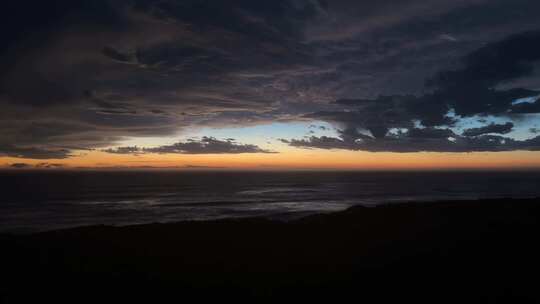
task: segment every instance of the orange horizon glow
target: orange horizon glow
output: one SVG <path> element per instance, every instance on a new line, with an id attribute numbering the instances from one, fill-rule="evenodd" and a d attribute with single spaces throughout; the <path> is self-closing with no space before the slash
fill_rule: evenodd
<path id="1" fill-rule="evenodd" d="M 0 157 L 0 167 L 8 168 L 11 164 L 22 163 L 35 166 L 41 163 L 59 164 L 69 168 L 87 168 L 91 169 L 108 168 L 121 168 L 190 169 L 227 169 L 250 170 L 285 170 L 308 169 L 333 170 L 410 170 L 473 169 L 540 169 L 540 152 L 523 151 L 503 152 L 440 153 L 436 152 L 398 153 L 348 151 L 340 150 L 328 150 L 287 148 L 279 153 L 265 154 L 198 154 L 194 155 L 184 154 L 154 154 L 132 155 L 117 155 L 96 151 L 86 152 L 80 155 L 65 159 L 57 160 L 43 160 Z"/>

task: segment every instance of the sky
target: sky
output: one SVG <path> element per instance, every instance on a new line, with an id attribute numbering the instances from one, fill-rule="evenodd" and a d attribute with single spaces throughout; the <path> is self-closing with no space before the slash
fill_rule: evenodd
<path id="1" fill-rule="evenodd" d="M 248 0 L 66 0 L 32 1 L 3 1 L 0 55 L 0 167 L 13 169 L 118 168 L 209 169 L 326 169 L 330 170 L 540 168 L 540 35 L 539 0 L 403 0 L 399 1 L 307 0 L 252 1 Z"/>

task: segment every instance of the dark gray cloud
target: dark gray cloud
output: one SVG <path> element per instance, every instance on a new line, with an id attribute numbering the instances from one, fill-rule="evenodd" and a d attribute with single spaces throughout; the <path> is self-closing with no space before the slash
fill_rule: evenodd
<path id="1" fill-rule="evenodd" d="M 533 31 L 514 35 L 501 41 L 489 44 L 463 57 L 463 68 L 438 72 L 435 77 L 430 77 L 427 81 L 428 86 L 434 88 L 434 92 L 418 96 L 409 95 L 387 96 L 381 96 L 375 99 L 348 99 L 338 100 L 337 104 L 360 107 L 370 113 L 386 114 L 390 111 L 399 110 L 401 114 L 407 115 L 406 119 L 419 119 L 426 125 L 443 125 L 449 122 L 443 118 L 449 109 L 453 109 L 457 115 L 465 116 L 494 114 L 517 113 L 538 113 L 536 103 L 524 103 L 517 105 L 513 105 L 514 100 L 538 95 L 539 91 L 523 88 L 498 89 L 498 87 L 508 81 L 533 75 L 535 71 L 535 64 L 540 58 L 540 31 Z"/>
<path id="2" fill-rule="evenodd" d="M 136 146 L 127 146 L 123 147 L 111 148 L 102 150 L 102 152 L 104 152 L 114 154 L 133 154 L 135 155 L 140 154 L 143 152 L 142 149 Z"/>
<path id="3" fill-rule="evenodd" d="M 335 149 L 341 149 L 358 151 L 381 152 L 396 152 L 400 153 L 423 152 L 496 152 L 522 150 L 531 151 L 540 151 L 540 136 L 530 139 L 521 141 L 506 137 L 491 135 L 484 135 L 476 137 L 465 137 L 454 135 L 447 138 L 442 137 L 438 138 L 415 138 L 407 134 L 397 137 L 387 137 L 383 139 L 375 139 L 370 137 L 360 138 L 353 141 L 347 141 L 341 138 L 337 138 L 324 136 L 320 137 L 311 137 L 303 139 L 282 139 L 282 142 L 298 148 Z"/>
<path id="4" fill-rule="evenodd" d="M 242 144 L 238 143 L 233 139 L 220 140 L 212 137 L 203 137 L 199 140 L 195 139 L 188 139 L 187 141 L 179 142 L 173 144 L 150 148 L 128 147 L 120 147 L 113 149 L 109 149 L 101 150 L 104 152 L 118 154 L 140 154 L 147 153 L 170 154 L 231 154 L 254 153 L 276 153 L 271 151 L 263 149 L 253 144 Z"/>
<path id="5" fill-rule="evenodd" d="M 20 158 L 43 159 L 62 159 L 70 157 L 72 155 L 70 150 L 66 149 L 54 149 L 35 147 L 22 147 L 6 145 L 0 145 L 0 156 L 16 157 Z"/>
<path id="6" fill-rule="evenodd" d="M 28 146 L 76 146 L 86 149 L 107 146 L 126 137 L 172 135 L 185 128 L 207 124 L 222 125 L 238 123 L 228 112 L 243 113 L 240 120 L 255 122 L 262 113 L 277 110 L 281 96 L 296 96 L 295 92 L 283 91 L 275 82 L 279 75 L 301 72 L 311 60 L 300 40 L 304 24 L 321 10 L 316 1 L 296 1 L 284 0 L 255 4 L 250 1 L 227 2 L 106 0 L 78 1 L 56 0 L 47 4 L 36 4 L 37 13 L 22 2 L 10 2 L 5 7 L 4 45 L 9 46 L 1 49 L 0 102 L 6 108 L 0 116 L 8 128 L 4 135 L 0 131 L 0 144 L 8 145 L 18 153 L 3 153 L 19 157 L 33 157 L 34 153 L 19 153 Z M 50 121 L 70 122 L 60 128 L 46 128 Z M 286 114 L 275 113 L 262 122 L 267 122 Z M 34 136 L 38 131 L 44 136 Z"/>
<path id="7" fill-rule="evenodd" d="M 487 126 L 477 128 L 473 128 L 464 130 L 463 135 L 468 137 L 472 137 L 491 133 L 504 134 L 510 133 L 515 125 L 513 123 L 509 122 L 510 123 L 502 124 L 491 124 Z"/>
<path id="8" fill-rule="evenodd" d="M 367 135 L 384 141 L 396 129 L 406 129 L 414 136 L 449 135 L 433 129 L 451 129 L 462 118 L 491 115 L 502 116 L 516 124 L 540 112 L 539 101 L 513 104 L 516 99 L 540 95 L 539 53 L 539 2 L 535 0 L 454 0 L 358 1 L 278 0 L 274 1 L 114 0 L 54 0 L 45 2 L 9 1 L 3 4 L 0 55 L 0 155 L 27 158 L 65 158 L 77 154 L 72 150 L 105 149 L 128 137 L 168 136 L 206 126 L 246 126 L 278 121 L 325 120 L 339 128 L 340 140 L 350 143 Z M 429 130 L 415 131 L 419 123 Z"/>
<path id="9" fill-rule="evenodd" d="M 540 31 L 532 31 L 514 35 L 499 42 L 489 44 L 469 54 L 463 58 L 464 68 L 456 70 L 440 72 L 437 76 L 428 81 L 429 85 L 437 87 L 437 98 L 442 102 L 446 102 L 455 110 L 457 115 L 468 116 L 478 114 L 501 114 L 512 110 L 512 103 L 517 99 L 538 95 L 538 91 L 530 90 L 523 88 L 516 88 L 505 90 L 498 89 L 497 87 L 511 80 L 534 75 L 535 69 L 534 63 L 540 60 Z"/>
<path id="10" fill-rule="evenodd" d="M 540 113 L 540 101 L 538 98 L 537 100 L 531 103 L 522 103 L 514 105 L 510 108 L 510 112 L 512 113 L 521 114 L 527 114 Z"/>
<path id="11" fill-rule="evenodd" d="M 493 124 L 467 129 L 458 137 L 452 129 L 462 118 L 473 117 L 499 116 L 508 119 L 527 119 L 523 114 L 538 114 L 536 97 L 540 91 L 526 88 L 513 88 L 503 89 L 499 87 L 509 81 L 534 75 L 536 63 L 540 58 L 540 30 L 517 34 L 498 42 L 491 43 L 463 57 L 463 68 L 439 72 L 428 80 L 426 84 L 434 89 L 430 92 L 422 95 L 408 95 L 380 96 L 374 99 L 339 99 L 335 103 L 339 110 L 310 113 L 306 116 L 333 122 L 341 125 L 340 138 L 314 138 L 288 141 L 291 145 L 299 147 L 313 147 L 376 151 L 435 151 L 456 152 L 479 151 L 507 151 L 515 149 L 537 149 L 533 139 L 521 141 L 503 137 L 481 136 L 489 133 L 508 134 L 514 127 L 514 123 Z M 407 135 L 397 136 L 389 133 L 394 128 Z M 423 127 L 418 129 L 417 123 Z M 524 99 L 528 101 L 515 102 Z"/>

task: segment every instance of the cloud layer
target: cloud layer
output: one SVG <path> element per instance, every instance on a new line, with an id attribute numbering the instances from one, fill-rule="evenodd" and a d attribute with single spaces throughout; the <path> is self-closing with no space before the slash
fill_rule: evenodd
<path id="1" fill-rule="evenodd" d="M 293 146 L 378 151 L 494 151 L 522 149 L 535 150 L 537 141 L 533 131 L 540 109 L 540 79 L 538 71 L 540 55 L 540 22 L 536 16 L 540 3 L 534 0 L 456 0 L 356 1 L 278 0 L 274 1 L 116 0 L 54 0 L 41 2 L 11 1 L 2 4 L 2 43 L 0 47 L 0 156 L 41 159 L 60 159 L 75 156 L 79 150 L 106 149 L 128 138 L 169 136 L 202 127 L 238 126 L 304 120 L 324 120 L 339 128 L 339 138 L 286 139 Z M 215 149 L 215 153 L 266 152 L 256 146 L 216 140 L 209 137 L 205 141 L 180 143 L 159 148 L 142 148 L 144 153 L 191 153 Z M 108 151 L 114 153 L 142 153 L 126 147 Z M 471 119 L 476 122 L 463 130 L 458 126 Z"/>
<path id="2" fill-rule="evenodd" d="M 433 77 L 427 79 L 426 86 L 434 88 L 429 93 L 418 95 L 406 95 L 380 96 L 375 99 L 342 99 L 335 102 L 343 109 L 310 113 L 308 117 L 331 121 L 342 126 L 340 138 L 316 137 L 305 139 L 283 141 L 297 147 L 314 147 L 328 149 L 344 149 L 374 151 L 408 152 L 423 151 L 452 152 L 538 150 L 538 137 L 523 140 L 487 134 L 506 134 L 511 132 L 515 123 L 490 124 L 464 130 L 461 134 L 456 134 L 453 129 L 463 118 L 476 117 L 496 117 L 511 120 L 521 120 L 530 119 L 526 114 L 534 114 L 531 123 L 539 119 L 537 106 L 540 102 L 536 97 L 540 91 L 515 87 L 504 89 L 504 85 L 511 81 L 532 76 L 535 72 L 535 64 L 540 58 L 540 30 L 517 34 L 498 42 L 489 44 L 462 57 L 463 67 L 455 70 L 440 71 Z M 391 130 L 397 130 L 399 134 L 392 134 Z M 479 125 L 486 119 L 478 119 Z M 527 102 L 518 102 L 527 98 Z"/>
<path id="3" fill-rule="evenodd" d="M 204 137 L 200 140 L 192 139 L 182 142 L 178 142 L 173 144 L 149 148 L 129 147 L 119 147 L 112 149 L 106 149 L 102 151 L 104 152 L 116 154 L 134 154 L 134 155 L 147 153 L 170 154 L 231 154 L 254 153 L 275 153 L 252 144 L 242 144 L 238 143 L 233 139 L 220 140 L 212 137 Z"/>

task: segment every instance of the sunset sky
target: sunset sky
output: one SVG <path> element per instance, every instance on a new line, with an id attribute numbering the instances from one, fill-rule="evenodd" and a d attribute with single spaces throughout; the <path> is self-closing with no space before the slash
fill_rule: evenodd
<path id="1" fill-rule="evenodd" d="M 0 167 L 11 169 L 124 168 L 285 170 L 294 169 L 355 170 L 434 169 L 540 169 L 540 17 L 540 0 L 449 0 L 361 1 L 343 0 L 207 1 L 185 0 L 56 0 L 52 1 L 24 1 L 3 5 L 2 43 L 0 47 Z"/>

